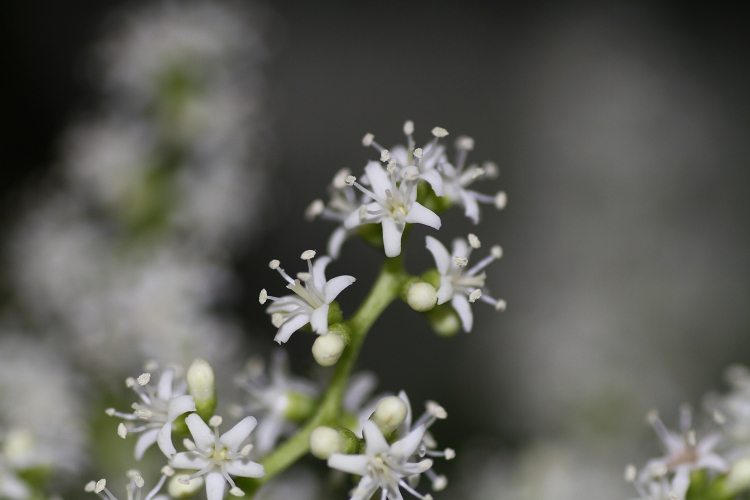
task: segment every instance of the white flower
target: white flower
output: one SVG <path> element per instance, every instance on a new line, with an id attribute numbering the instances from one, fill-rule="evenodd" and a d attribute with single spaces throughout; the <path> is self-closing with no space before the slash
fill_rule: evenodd
<path id="1" fill-rule="evenodd" d="M 363 433 L 366 445 L 365 455 L 334 454 L 327 461 L 329 467 L 362 477 L 350 500 L 369 500 L 379 487 L 383 490 L 382 499 L 395 500 L 403 500 L 399 487 L 403 488 L 419 499 L 431 499 L 431 495 L 423 495 L 414 490 L 403 478 L 421 474 L 431 468 L 433 460 L 427 459 L 417 462 L 407 462 L 413 456 L 422 442 L 426 426 L 421 425 L 399 440 L 389 445 L 377 425 L 370 420 L 364 423 Z"/>
<path id="2" fill-rule="evenodd" d="M 213 432 L 197 414 L 193 413 L 185 419 L 194 441 L 195 450 L 177 453 L 170 462 L 170 467 L 199 471 L 189 476 L 186 480 L 205 475 L 206 489 L 208 500 L 222 500 L 227 482 L 231 486 L 230 493 L 236 496 L 245 495 L 235 484 L 230 476 L 258 478 L 265 476 L 265 470 L 262 465 L 249 460 L 247 457 L 252 447 L 248 445 L 240 451 L 241 444 L 247 439 L 257 423 L 255 417 L 246 417 L 229 430 L 219 436 L 218 427 L 222 421 L 221 417 L 215 416 L 208 421 L 214 428 Z"/>
<path id="3" fill-rule="evenodd" d="M 145 482 L 139 471 L 131 470 L 127 474 L 130 480 L 126 487 L 128 500 L 137 499 L 141 499 L 141 492 Z M 91 492 L 95 493 L 103 500 L 118 500 L 106 486 L 107 482 L 105 478 L 98 481 L 91 481 L 87 483 L 84 489 L 87 492 Z M 163 486 L 167 478 L 174 474 L 174 470 L 168 466 L 164 466 L 161 470 L 162 476 L 153 489 L 146 495 L 144 500 L 151 500 L 155 498 L 167 500 L 170 498 L 166 495 L 162 495 L 156 496 Z"/>
<path id="4" fill-rule="evenodd" d="M 309 250 L 302 254 L 301 258 L 308 262 L 309 273 L 298 273 L 298 279 L 290 278 L 283 269 L 279 267 L 279 261 L 274 260 L 269 265 L 272 269 L 276 269 L 288 283 L 287 288 L 293 291 L 296 295 L 290 295 L 279 298 L 267 295 L 265 289 L 260 292 L 260 304 L 264 304 L 268 300 L 274 301 L 267 309 L 268 313 L 272 314 L 272 320 L 279 329 L 274 339 L 277 343 L 285 343 L 295 331 L 309 323 L 315 333 L 324 334 L 328 332 L 328 315 L 330 305 L 342 291 L 356 281 L 354 277 L 346 275 L 326 280 L 325 275 L 325 268 L 331 262 L 331 257 L 322 257 L 317 259 L 314 266 L 311 262 L 315 255 L 315 251 Z"/>
<path id="5" fill-rule="evenodd" d="M 650 413 L 648 417 L 649 421 L 655 430 L 665 449 L 666 455 L 660 458 L 649 460 L 639 474 L 636 483 L 639 487 L 650 489 L 656 487 L 655 483 L 661 483 L 668 475 L 673 474 L 670 484 L 671 491 L 680 500 L 684 500 L 690 483 L 690 473 L 694 470 L 704 469 L 725 472 L 729 469 L 727 462 L 712 450 L 718 443 L 721 436 L 717 433 L 711 433 L 697 440 L 695 432 L 691 427 L 692 421 L 692 413 L 689 407 L 684 406 L 681 410 L 680 427 L 680 433 L 675 433 L 668 431 L 655 411 Z"/>
<path id="6" fill-rule="evenodd" d="M 473 149 L 474 141 L 468 137 L 462 136 L 457 138 L 456 143 L 457 152 L 454 166 L 446 161 L 439 162 L 437 169 L 442 173 L 445 195 L 454 203 L 464 206 L 466 215 L 477 225 L 479 218 L 479 209 L 478 202 L 492 204 L 499 210 L 503 209 L 507 203 L 507 196 L 504 191 L 500 191 L 494 196 L 485 195 L 467 188 L 476 180 L 482 178 L 493 177 L 497 175 L 497 166 L 493 163 L 487 162 L 481 167 L 474 165 L 464 168 L 467 152 Z"/>
<path id="7" fill-rule="evenodd" d="M 461 319 L 464 330 L 469 333 L 473 325 L 473 318 L 470 303 L 481 300 L 492 305 L 498 310 L 505 310 L 505 300 L 491 298 L 484 290 L 486 275 L 483 271 L 490 263 L 502 257 L 502 249 L 498 246 L 493 247 L 490 254 L 472 267 L 466 270 L 471 252 L 480 245 L 478 238 L 470 234 L 468 241 L 458 237 L 453 242 L 453 258 L 438 240 L 430 236 L 426 236 L 426 247 L 433 255 L 438 272 L 441 276 L 440 285 L 437 294 L 439 304 L 444 304 L 450 300 L 453 308 Z"/>
<path id="8" fill-rule="evenodd" d="M 393 170 L 387 173 L 378 162 L 370 161 L 365 168 L 366 174 L 372 190 L 366 189 L 351 176 L 348 181 L 374 200 L 348 216 L 344 223 L 344 228 L 351 229 L 361 225 L 376 223 L 382 224 L 383 240 L 386 256 L 395 257 L 401 253 L 401 238 L 407 223 L 417 223 L 426 225 L 435 229 L 439 229 L 441 225 L 440 218 L 433 212 L 416 201 L 417 193 L 417 186 L 420 174 L 418 168 L 414 166 L 405 167 L 399 175 Z M 398 177 L 402 178 L 399 183 Z"/>
<path id="9" fill-rule="evenodd" d="M 241 409 L 247 414 L 262 415 L 255 433 L 256 452 L 261 456 L 271 450 L 280 436 L 288 429 L 294 427 L 287 417 L 287 411 L 293 403 L 294 396 L 315 399 L 319 394 L 319 389 L 315 384 L 305 379 L 292 376 L 286 352 L 281 349 L 273 351 L 267 377 L 264 372 L 262 360 L 255 360 L 248 362 L 247 373 L 237 379 L 238 385 L 247 391 L 251 398 L 250 403 Z"/>
<path id="10" fill-rule="evenodd" d="M 141 398 L 141 403 L 133 403 L 134 412 L 130 414 L 118 412 L 113 409 L 107 409 L 107 415 L 116 416 L 131 421 L 142 420 L 147 422 L 143 425 L 129 428 L 122 424 L 118 427 L 118 434 L 124 438 L 129 433 L 143 432 L 136 444 L 135 451 L 135 459 L 140 460 L 148 448 L 156 442 L 163 453 L 169 458 L 174 457 L 176 450 L 171 440 L 172 425 L 179 416 L 187 412 L 197 411 L 193 397 L 185 394 L 188 387 L 183 380 L 173 388 L 175 372 L 171 367 L 162 372 L 156 388 L 148 384 L 152 376 L 148 373 L 144 373 L 136 379 L 128 378 L 125 383 Z"/>

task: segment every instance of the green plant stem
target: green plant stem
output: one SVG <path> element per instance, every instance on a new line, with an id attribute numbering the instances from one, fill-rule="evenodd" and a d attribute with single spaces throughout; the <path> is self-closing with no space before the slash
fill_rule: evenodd
<path id="1" fill-rule="evenodd" d="M 341 401 L 349 379 L 366 336 L 373 324 L 392 301 L 398 297 L 404 282 L 410 278 L 404 271 L 401 256 L 385 260 L 385 262 L 370 292 L 356 312 L 347 322 L 352 332 L 351 341 L 338 362 L 328 387 L 314 415 L 290 438 L 260 462 L 265 467 L 266 475 L 261 479 L 236 478 L 237 485 L 251 498 L 260 486 L 292 465 L 309 451 L 309 438 L 312 431 L 322 425 L 335 425 L 340 413 Z"/>

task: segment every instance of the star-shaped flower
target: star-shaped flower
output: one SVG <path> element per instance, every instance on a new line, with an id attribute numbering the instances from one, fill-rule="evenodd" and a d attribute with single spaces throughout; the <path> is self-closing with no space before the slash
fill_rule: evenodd
<path id="1" fill-rule="evenodd" d="M 125 382 L 141 399 L 141 403 L 133 403 L 134 412 L 130 414 L 118 412 L 111 408 L 106 411 L 108 415 L 115 416 L 131 421 L 146 421 L 142 426 L 130 426 L 120 423 L 118 427 L 118 433 L 123 439 L 130 433 L 143 433 L 137 441 L 135 449 L 135 459 L 140 460 L 148 448 L 156 442 L 163 453 L 170 459 L 176 452 L 171 437 L 173 423 L 179 416 L 187 412 L 196 411 L 195 401 L 192 396 L 186 395 L 187 387 L 184 379 L 175 385 L 175 369 L 169 368 L 162 371 L 156 388 L 148 384 L 151 379 L 151 373 L 143 373 L 137 379 L 129 378 Z"/>
<path id="2" fill-rule="evenodd" d="M 381 487 L 383 500 L 402 500 L 401 487 L 421 500 L 431 500 L 431 495 L 422 495 L 411 487 L 403 478 L 421 474 L 430 469 L 433 461 L 428 458 L 418 462 L 408 462 L 415 453 L 422 442 L 426 426 L 420 425 L 400 440 L 389 445 L 377 425 L 371 420 L 364 423 L 363 434 L 366 446 L 365 454 L 359 455 L 333 454 L 327 461 L 329 467 L 360 476 L 360 481 L 350 500 L 369 500 L 376 491 Z"/>
<path id="3" fill-rule="evenodd" d="M 330 305 L 342 291 L 356 281 L 354 277 L 346 275 L 326 280 L 325 275 L 325 268 L 331 262 L 331 258 L 326 256 L 318 258 L 313 266 L 312 260 L 315 256 L 315 251 L 307 250 L 301 255 L 302 259 L 307 261 L 309 272 L 297 274 L 297 279 L 293 279 L 281 268 L 278 260 L 271 261 L 269 267 L 278 271 L 288 283 L 287 288 L 291 290 L 296 294 L 278 298 L 268 295 L 265 289 L 260 292 L 259 303 L 264 304 L 268 299 L 273 302 L 267 309 L 268 313 L 272 314 L 272 321 L 279 329 L 274 339 L 277 343 L 285 343 L 295 331 L 309 323 L 314 332 L 322 335 L 328 333 L 328 315 Z"/>
<path id="4" fill-rule="evenodd" d="M 401 239 L 407 223 L 420 223 L 439 230 L 441 224 L 440 217 L 416 201 L 418 183 L 420 175 L 419 169 L 415 166 L 407 166 L 398 174 L 393 170 L 386 171 L 378 162 L 370 161 L 365 168 L 366 174 L 372 190 L 368 189 L 357 182 L 353 175 L 348 178 L 347 183 L 355 186 L 374 201 L 361 206 L 359 210 L 349 215 L 344 222 L 344 227 L 350 229 L 366 224 L 382 224 L 383 242 L 386 256 L 395 257 L 401 253 Z"/>
<path id="5" fill-rule="evenodd" d="M 479 239 L 471 233 L 468 239 L 458 238 L 453 241 L 453 256 L 450 255 L 444 245 L 431 236 L 426 236 L 426 247 L 433 255 L 438 272 L 441 276 L 439 288 L 437 292 L 438 304 L 443 304 L 449 301 L 461 319 L 464 330 L 469 333 L 473 325 L 473 317 L 470 304 L 477 300 L 481 300 L 492 305 L 498 310 L 505 310 L 505 300 L 491 298 L 484 289 L 485 285 L 486 275 L 483 271 L 489 264 L 502 256 L 502 249 L 498 246 L 492 247 L 490 255 L 486 257 L 469 269 L 466 269 L 472 250 L 480 247 Z"/>
<path id="6" fill-rule="evenodd" d="M 263 466 L 247 458 L 252 448 L 250 444 L 239 450 L 243 442 L 247 439 L 257 423 L 255 417 L 245 417 L 230 430 L 220 435 L 218 429 L 222 422 L 221 417 L 213 416 L 209 421 L 214 431 L 194 412 L 185 419 L 195 443 L 187 442 L 189 447 L 194 449 L 176 454 L 170 462 L 170 467 L 199 471 L 186 477 L 186 481 L 205 475 L 206 489 L 208 500 L 222 500 L 228 482 L 230 486 L 230 494 L 241 497 L 245 493 L 236 486 L 231 476 L 240 476 L 254 478 L 260 478 L 266 474 Z"/>

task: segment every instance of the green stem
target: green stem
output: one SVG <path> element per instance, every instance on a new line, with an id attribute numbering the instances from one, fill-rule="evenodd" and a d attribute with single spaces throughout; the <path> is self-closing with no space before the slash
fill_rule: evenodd
<path id="1" fill-rule="evenodd" d="M 340 413 L 340 404 L 349 379 L 368 331 L 391 302 L 398 297 L 404 282 L 410 277 L 404 272 L 401 256 L 386 260 L 370 292 L 356 312 L 347 322 L 352 331 L 351 342 L 342 355 L 337 364 L 329 385 L 314 415 L 290 438 L 260 462 L 265 467 L 266 475 L 261 479 L 236 478 L 237 483 L 251 498 L 260 486 L 292 465 L 309 451 L 309 438 L 312 431 L 322 425 L 335 425 Z"/>

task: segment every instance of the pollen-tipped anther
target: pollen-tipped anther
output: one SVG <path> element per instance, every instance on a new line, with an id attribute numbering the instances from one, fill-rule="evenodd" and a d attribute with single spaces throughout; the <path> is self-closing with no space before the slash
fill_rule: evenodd
<path id="1" fill-rule="evenodd" d="M 348 175 L 345 179 L 345 184 L 349 186 L 353 186 L 356 181 L 356 177 L 352 175 Z"/>
<path id="2" fill-rule="evenodd" d="M 497 245 L 496 245 L 491 248 L 491 255 L 496 259 L 500 259 L 503 255 L 503 251 L 501 246 Z"/>
<path id="3" fill-rule="evenodd" d="M 301 254 L 300 258 L 303 260 L 310 260 L 314 258 L 316 254 L 317 253 L 313 250 L 307 250 Z"/>
<path id="4" fill-rule="evenodd" d="M 466 257 L 454 256 L 453 261 L 456 265 L 460 267 L 464 267 L 468 265 L 468 260 Z"/>
<path id="5" fill-rule="evenodd" d="M 221 416 L 215 415 L 210 418 L 208 424 L 212 427 L 218 427 L 222 424 L 223 420 Z"/>
<path id="6" fill-rule="evenodd" d="M 497 209 L 500 210 L 504 209 L 507 205 L 507 194 L 503 191 L 499 191 L 495 196 L 494 200 L 494 204 Z"/>
<path id="7" fill-rule="evenodd" d="M 269 268 L 273 270 L 276 270 L 280 265 L 280 261 L 275 259 L 269 262 Z"/>
<path id="8" fill-rule="evenodd" d="M 362 139 L 362 145 L 366 147 L 367 147 L 371 146 L 374 139 L 374 135 L 370 133 L 367 133 Z"/>
<path id="9" fill-rule="evenodd" d="M 468 241 L 470 246 L 475 249 L 480 248 L 481 244 L 481 243 L 479 239 L 476 235 L 470 233 L 468 236 Z"/>
<path id="10" fill-rule="evenodd" d="M 477 301 L 482 295 L 481 289 L 477 289 L 473 291 L 470 294 L 468 299 L 470 303 L 473 303 Z"/>
<path id="11" fill-rule="evenodd" d="M 259 302 L 261 305 L 266 303 L 268 297 L 266 289 L 262 289 L 259 295 Z"/>
<path id="12" fill-rule="evenodd" d="M 409 120 L 408 120 L 404 123 L 403 128 L 404 134 L 408 136 L 409 135 L 413 134 L 414 130 L 414 125 L 413 121 Z"/>
<path id="13" fill-rule="evenodd" d="M 441 127 L 434 127 L 431 132 L 434 136 L 438 138 L 442 138 L 448 135 L 448 131 L 445 129 Z"/>

